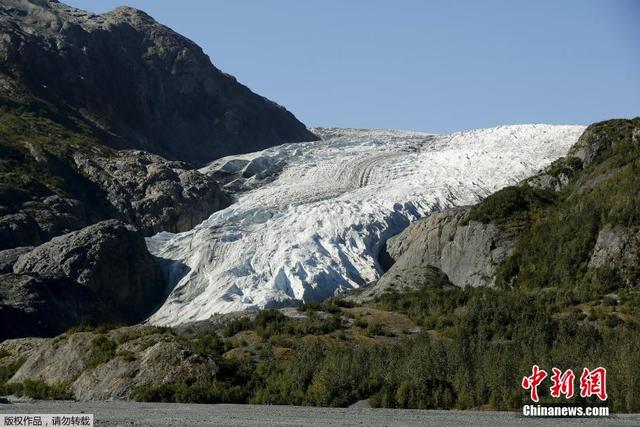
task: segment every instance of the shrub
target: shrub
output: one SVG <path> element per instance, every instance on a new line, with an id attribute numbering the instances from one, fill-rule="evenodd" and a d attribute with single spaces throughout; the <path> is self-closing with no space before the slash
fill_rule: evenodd
<path id="1" fill-rule="evenodd" d="M 119 352 L 118 355 L 120 357 L 124 360 L 129 362 L 134 361 L 136 360 L 136 356 L 133 352 L 125 350 L 123 350 Z"/>
<path id="2" fill-rule="evenodd" d="M 0 386 L 7 382 L 17 371 L 21 367 L 25 360 L 20 360 L 6 365 L 0 366 Z"/>
<path id="3" fill-rule="evenodd" d="M 556 196 L 552 191 L 538 189 L 526 185 L 507 187 L 489 196 L 480 203 L 472 207 L 466 217 L 466 221 L 475 221 L 483 223 L 489 223 L 508 224 L 526 221 L 529 221 L 532 211 L 551 205 L 556 200 Z"/>
<path id="4" fill-rule="evenodd" d="M 186 339 L 186 344 L 194 354 L 207 355 L 216 357 L 225 352 L 225 346 L 223 340 L 213 331 L 202 331 L 197 333 L 193 336 Z"/>
<path id="5" fill-rule="evenodd" d="M 85 366 L 87 369 L 91 369 L 109 361 L 115 356 L 117 346 L 115 342 L 110 340 L 104 335 L 99 335 L 92 340 L 91 344 L 90 357 L 85 361 Z"/>
<path id="6" fill-rule="evenodd" d="M 224 327 L 221 334 L 225 337 L 230 337 L 242 331 L 253 329 L 253 322 L 247 317 L 243 317 L 239 319 L 235 319 L 227 323 Z"/>
<path id="7" fill-rule="evenodd" d="M 84 318 L 79 324 L 75 326 L 68 329 L 66 333 L 70 334 L 82 332 L 93 332 L 101 334 L 105 333 L 122 325 L 117 325 L 104 323 L 100 323 L 91 318 Z"/>
<path id="8" fill-rule="evenodd" d="M 131 396 L 132 399 L 139 402 L 171 402 L 194 403 L 245 403 L 247 398 L 246 393 L 240 386 L 213 380 L 206 381 L 202 380 L 192 384 L 180 383 L 174 383 L 158 385 L 145 385 L 138 387 L 132 391 Z"/>
<path id="9" fill-rule="evenodd" d="M 367 334 L 371 336 L 381 336 L 385 335 L 385 331 L 384 326 L 378 323 L 373 323 L 368 325 L 367 330 Z"/>
<path id="10" fill-rule="evenodd" d="M 27 397 L 39 400 L 72 400 L 73 396 L 67 384 L 59 383 L 48 384 L 40 380 L 25 380 L 24 382 L 7 384 L 0 386 L 0 394 L 12 394 L 21 397 Z"/>
<path id="11" fill-rule="evenodd" d="M 364 329 L 366 329 L 368 326 L 368 322 L 364 319 L 356 319 L 354 322 L 354 326 Z"/>

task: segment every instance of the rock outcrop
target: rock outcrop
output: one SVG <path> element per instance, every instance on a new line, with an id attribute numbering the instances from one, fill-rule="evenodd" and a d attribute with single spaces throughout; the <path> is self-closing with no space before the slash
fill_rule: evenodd
<path id="1" fill-rule="evenodd" d="M 588 264 L 588 267 L 592 269 L 601 268 L 612 270 L 618 274 L 626 286 L 635 286 L 639 284 L 640 270 L 640 229 L 618 226 L 607 226 L 600 230 L 593 252 Z"/>
<path id="2" fill-rule="evenodd" d="M 13 272 L 0 275 L 0 339 L 23 336 L 47 336 L 59 333 L 88 317 L 98 322 L 131 324 L 145 319 L 161 302 L 165 292 L 164 279 L 159 267 L 148 252 L 142 236 L 131 226 L 115 220 L 108 220 L 59 237 L 28 251 L 18 250 L 0 252 L 0 258 L 9 259 L 4 265 L 11 265 Z"/>
<path id="3" fill-rule="evenodd" d="M 219 369 L 212 357 L 193 353 L 191 349 L 174 336 L 154 327 L 134 326 L 115 329 L 102 334 L 91 332 L 80 332 L 64 334 L 54 339 L 28 339 L 10 340 L 0 343 L 0 350 L 10 354 L 9 359 L 24 362 L 11 378 L 9 383 L 18 383 L 35 379 L 48 383 L 62 383 L 68 385 L 71 393 L 78 400 L 130 399 L 137 387 L 178 383 L 190 383 L 215 379 Z"/>
<path id="4" fill-rule="evenodd" d="M 132 150 L 101 150 L 97 153 L 78 150 L 72 154 L 65 165 L 64 189 L 69 197 L 46 193 L 41 196 L 33 194 L 26 201 L 10 206 L 0 206 L 0 250 L 21 246 L 42 244 L 55 236 L 79 229 L 97 221 L 113 218 L 135 225 L 146 237 L 160 231 L 180 232 L 190 229 L 205 219 L 212 213 L 228 206 L 231 200 L 220 188 L 214 179 L 192 169 L 182 162 L 168 161 L 159 156 Z M 53 169 L 60 159 L 52 159 L 42 152 L 42 167 Z M 1 215 L 3 208 L 8 214 Z"/>
<path id="5" fill-rule="evenodd" d="M 155 21 L 143 12 L 125 6 L 99 16 L 50 0 L 6 0 L 0 6 L 0 142 L 0 249 L 41 244 L 54 237 L 106 219 L 117 219 L 133 224 L 146 236 L 161 231 L 181 232 L 189 229 L 229 203 L 213 177 L 201 175 L 194 167 L 225 155 L 249 152 L 283 143 L 318 139 L 284 108 L 256 94 L 213 66 L 201 49 L 191 41 Z"/>
<path id="6" fill-rule="evenodd" d="M 109 205 L 114 207 L 115 211 L 114 217 L 133 224 L 146 236 L 162 231 L 177 232 L 189 230 L 201 222 L 214 212 L 230 205 L 231 201 L 214 180 L 193 169 L 188 169 L 188 165 L 175 161 L 168 161 L 159 156 L 140 151 L 122 150 L 109 157 L 96 157 L 90 158 L 80 153 L 76 153 L 73 158 L 75 165 L 82 175 L 86 177 L 104 192 Z"/>
<path id="7" fill-rule="evenodd" d="M 143 320 L 163 298 L 164 281 L 142 238 L 161 231 L 180 232 L 190 229 L 231 202 L 214 179 L 197 171 L 195 167 L 221 156 L 254 151 L 283 143 L 318 139 L 286 109 L 254 93 L 215 67 L 197 45 L 136 9 L 122 7 L 98 16 L 51 0 L 8 0 L 0 2 L 0 181 L 0 337 L 54 335 L 88 317 L 98 321 L 131 323 Z"/>
<path id="8" fill-rule="evenodd" d="M 373 287 L 365 290 L 359 299 L 364 300 L 373 298 L 389 290 L 415 289 L 430 284 L 452 284 L 458 286 L 493 286 L 496 267 L 512 252 L 519 233 L 516 229 L 505 228 L 492 224 L 485 224 L 474 221 L 465 222 L 469 207 L 448 209 L 431 215 L 412 224 L 400 234 L 389 239 L 386 245 L 386 253 L 392 265 Z"/>
<path id="9" fill-rule="evenodd" d="M 155 153 L 167 158 L 201 164 L 226 155 L 255 151 L 281 143 L 315 140 L 315 136 L 286 109 L 252 92 L 229 75 L 218 70 L 196 44 L 157 22 L 143 12 L 129 7 L 120 7 L 108 13 L 98 15 L 73 8 L 53 0 L 5 0 L 0 5 L 0 92 L 10 93 L 21 88 L 71 114 L 82 117 L 85 122 L 104 131 L 105 141 L 115 148 L 135 148 Z"/>

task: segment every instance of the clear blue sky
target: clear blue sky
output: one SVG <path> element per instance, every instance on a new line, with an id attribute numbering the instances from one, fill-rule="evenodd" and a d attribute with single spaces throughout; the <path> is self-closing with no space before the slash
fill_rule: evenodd
<path id="1" fill-rule="evenodd" d="M 640 0 L 538 0 L 532 1 L 496 0 L 481 1 L 369 0 L 250 0 L 225 1 L 199 0 L 166 1 L 147 0 L 66 0 L 71 5 L 101 13 L 123 3 L 140 9 L 201 45 L 215 65 L 259 93 L 285 106 L 309 126 L 375 127 L 443 132 L 518 123 L 584 124 L 608 118 L 640 116 Z"/>

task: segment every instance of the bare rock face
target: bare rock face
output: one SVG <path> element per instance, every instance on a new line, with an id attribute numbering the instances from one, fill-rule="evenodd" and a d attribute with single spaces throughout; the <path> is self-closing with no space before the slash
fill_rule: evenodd
<path id="1" fill-rule="evenodd" d="M 88 224 L 89 220 L 83 206 L 79 200 L 61 197 L 56 195 L 51 195 L 43 198 L 36 198 L 26 201 L 15 211 L 11 212 L 10 208 L 6 207 L 7 215 L 0 215 L 0 250 L 20 246 L 33 245 L 41 243 L 56 235 L 60 235 Z"/>
<path id="2" fill-rule="evenodd" d="M 135 225 L 145 236 L 160 231 L 183 232 L 230 203 L 213 177 L 204 176 L 192 168 L 223 156 L 254 151 L 283 143 L 318 139 L 285 108 L 253 93 L 230 76 L 215 68 L 197 45 L 138 10 L 122 7 L 101 15 L 92 14 L 52 0 L 7 0 L 0 3 L 0 110 L 3 120 L 0 173 L 0 249 L 41 244 L 56 236 L 108 219 L 116 219 Z"/>
<path id="3" fill-rule="evenodd" d="M 570 181 L 570 177 L 565 174 L 561 174 L 557 177 L 552 175 L 546 174 L 540 174 L 534 177 L 533 177 L 527 181 L 527 184 L 535 188 L 541 189 L 545 189 L 557 192 L 561 191 L 563 188 L 567 186 Z"/>
<path id="4" fill-rule="evenodd" d="M 401 234 L 391 239 L 388 245 L 390 255 L 398 258 L 388 273 L 394 274 L 413 265 L 428 265 L 441 269 L 456 286 L 492 286 L 496 266 L 512 252 L 516 238 L 515 232 L 503 229 L 494 224 L 484 224 L 472 221 L 466 224 L 462 223 L 469 208 L 455 208 L 436 213 L 413 224 Z"/>
<path id="5" fill-rule="evenodd" d="M 5 274 L 13 272 L 13 266 L 21 255 L 29 252 L 33 247 L 18 247 L 16 248 L 0 251 L 0 274 Z"/>
<path id="6" fill-rule="evenodd" d="M 581 136 L 575 145 L 571 149 L 568 154 L 569 157 L 575 157 L 580 159 L 585 166 L 597 160 L 599 156 L 606 152 L 617 145 L 623 143 L 629 138 L 636 147 L 640 146 L 640 131 L 637 125 L 637 119 L 631 120 L 615 119 L 593 126 L 589 126 Z"/>
<path id="7" fill-rule="evenodd" d="M 120 7 L 108 13 L 96 15 L 54 1 L 32 0 L 4 0 L 0 5 L 0 72 L 6 79 L 0 87 L 10 92 L 14 86 L 26 87 L 31 93 L 85 119 L 106 131 L 109 144 L 116 148 L 135 148 L 155 153 L 167 158 L 201 164 L 226 155 L 255 151 L 282 143 L 315 140 L 315 136 L 286 109 L 252 92 L 229 75 L 218 70 L 196 44 L 155 21 L 142 11 L 127 7 Z"/>
<path id="8" fill-rule="evenodd" d="M 133 227 L 114 220 L 109 220 L 60 236 L 21 255 L 12 263 L 13 273 L 0 275 L 0 339 L 23 336 L 49 336 L 59 333 L 89 317 L 99 322 L 114 323 L 134 323 L 145 319 L 160 303 L 164 295 L 164 279 L 159 267 L 148 252 L 143 238 Z"/>
<path id="9" fill-rule="evenodd" d="M 362 301 L 373 299 L 388 290 L 399 291 L 418 288 L 429 285 L 445 286 L 450 285 L 463 286 L 494 286 L 497 266 L 512 253 L 518 238 L 518 230 L 505 228 L 492 223 L 484 224 L 474 221 L 465 222 L 465 217 L 469 207 L 448 209 L 431 215 L 413 223 L 400 234 L 389 239 L 386 246 L 386 255 L 391 266 L 376 283 L 362 292 L 356 299 Z"/>
<path id="10" fill-rule="evenodd" d="M 17 212 L 0 215 L 0 250 L 19 246 L 36 245 L 47 241 L 55 236 L 73 231 L 98 221 L 114 218 L 135 225 L 146 237 L 161 231 L 179 232 L 188 230 L 201 222 L 214 212 L 228 206 L 231 200 L 220 188 L 216 181 L 181 162 L 167 160 L 159 156 L 135 150 L 111 151 L 106 155 L 100 150 L 98 154 L 82 151 L 74 152 L 66 167 L 72 172 L 66 173 L 66 186 L 75 198 L 53 195 L 26 201 L 16 208 Z"/>
<path id="11" fill-rule="evenodd" d="M 160 231 L 179 232 L 188 230 L 201 222 L 214 212 L 228 206 L 231 202 L 229 198 L 212 178 L 208 177 L 180 162 L 166 160 L 159 156 L 139 151 L 125 150 L 108 157 L 89 157 L 77 152 L 73 159 L 78 171 L 103 190 L 108 202 L 115 210 L 115 217 L 135 225 L 143 234 L 148 236 Z"/>
<path id="12" fill-rule="evenodd" d="M 637 286 L 640 282 L 640 230 L 625 227 L 619 226 L 608 226 L 600 230 L 588 267 L 592 269 L 597 268 L 606 268 L 616 271 L 620 276 L 627 286 Z"/>

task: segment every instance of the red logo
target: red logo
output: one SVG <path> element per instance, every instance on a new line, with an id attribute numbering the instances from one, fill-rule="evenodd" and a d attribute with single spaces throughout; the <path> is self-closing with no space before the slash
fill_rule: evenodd
<path id="1" fill-rule="evenodd" d="M 607 400 L 606 383 L 606 368 L 599 367 L 592 370 L 584 368 L 580 379 L 580 397 L 587 397 L 596 396 L 603 401 Z M 574 396 L 574 382 L 576 377 L 571 369 L 564 371 L 554 367 L 552 370 L 553 374 L 550 378 L 552 382 L 550 389 L 550 395 L 555 398 L 559 398 L 564 395 L 567 400 Z M 546 371 L 540 369 L 538 365 L 533 365 L 532 370 L 532 375 L 522 379 L 522 387 L 526 390 L 530 390 L 530 397 L 533 402 L 539 402 L 538 388 L 547 377 L 548 375 Z"/>
<path id="2" fill-rule="evenodd" d="M 595 395 L 601 400 L 603 401 L 607 399 L 606 386 L 606 369 L 601 366 L 590 371 L 585 367 L 580 379 L 580 393 L 581 397 L 588 397 Z"/>
<path id="3" fill-rule="evenodd" d="M 528 377 L 524 377 L 522 381 L 522 387 L 525 389 L 530 389 L 531 400 L 535 402 L 539 402 L 538 391 L 538 387 L 541 383 L 547 376 L 547 372 L 539 369 L 538 365 L 533 365 L 532 371 L 532 375 Z"/>
<path id="4" fill-rule="evenodd" d="M 553 384 L 550 389 L 550 393 L 552 397 L 556 398 L 560 398 L 564 394 L 566 399 L 570 399 L 574 394 L 574 384 L 575 376 L 572 370 L 570 368 L 562 374 L 562 371 L 554 367 L 552 370 L 553 374 L 551 377 Z"/>

